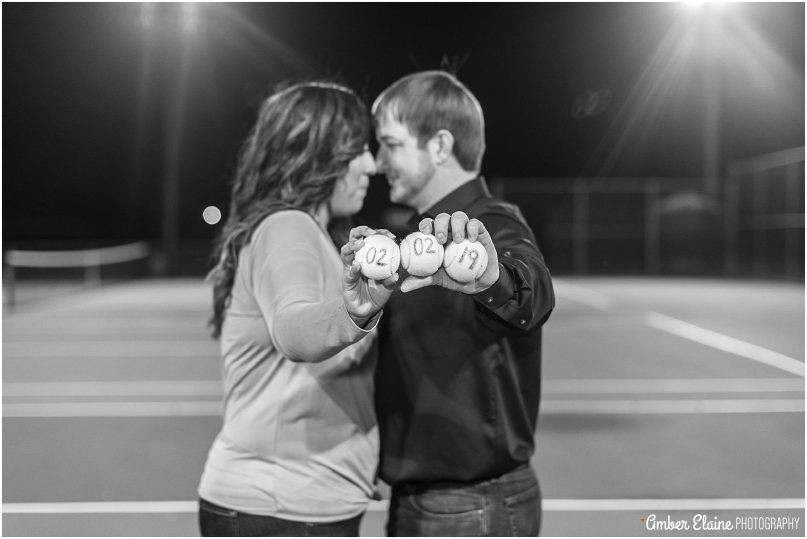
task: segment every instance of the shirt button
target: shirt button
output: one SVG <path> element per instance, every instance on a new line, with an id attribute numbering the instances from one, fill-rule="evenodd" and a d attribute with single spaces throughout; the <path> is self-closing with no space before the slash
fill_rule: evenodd
<path id="1" fill-rule="evenodd" d="M 526 323 L 527 322 L 523 319 L 519 321 L 520 325 L 525 325 Z"/>
<path id="2" fill-rule="evenodd" d="M 493 299 L 493 297 L 488 297 L 487 299 L 487 303 L 492 303 Z"/>
<path id="3" fill-rule="evenodd" d="M 504 255 L 509 257 L 510 255 L 511 257 L 511 252 L 509 250 L 505 250 L 507 251 L 504 251 Z"/>

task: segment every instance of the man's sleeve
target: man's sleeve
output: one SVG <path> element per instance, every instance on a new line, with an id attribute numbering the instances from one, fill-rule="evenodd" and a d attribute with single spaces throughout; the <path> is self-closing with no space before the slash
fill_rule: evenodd
<path id="1" fill-rule="evenodd" d="M 527 224 L 517 216 L 497 212 L 484 214 L 478 217 L 491 235 L 498 256 L 500 267 L 500 279 L 488 289 L 474 296 L 478 314 L 483 324 L 497 331 L 513 332 L 520 333 L 529 331 L 545 322 L 555 305 L 555 299 L 550 272 Z"/>

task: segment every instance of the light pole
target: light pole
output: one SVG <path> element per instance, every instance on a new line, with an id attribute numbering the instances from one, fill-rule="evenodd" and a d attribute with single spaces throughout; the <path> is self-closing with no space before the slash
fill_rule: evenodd
<path id="1" fill-rule="evenodd" d="M 179 42 L 178 48 L 170 57 L 176 61 L 169 63 L 171 82 L 167 97 L 167 110 L 165 115 L 162 175 L 163 182 L 162 197 L 162 258 L 158 272 L 169 273 L 177 269 L 179 246 L 180 187 L 182 174 L 182 149 L 185 109 L 187 101 L 187 85 L 191 64 L 192 40 L 197 30 L 198 16 L 196 3 L 185 3 L 180 5 L 179 29 L 169 29 L 176 32 Z"/>
<path id="2" fill-rule="evenodd" d="M 720 17 L 716 11 L 720 8 L 712 3 L 698 2 L 686 2 L 692 9 L 697 11 L 697 41 L 702 50 L 701 63 L 703 91 L 702 148 L 701 174 L 703 179 L 703 187 L 706 194 L 712 196 L 718 195 L 721 188 L 720 181 L 720 158 L 721 148 L 719 83 L 720 65 L 720 48 L 724 38 Z"/>
<path id="3" fill-rule="evenodd" d="M 720 189 L 720 146 L 721 142 L 719 121 L 720 117 L 719 50 L 722 40 L 722 32 L 719 18 L 711 11 L 711 6 L 707 6 L 704 42 L 705 47 L 703 67 L 704 75 L 703 161 L 702 166 L 702 175 L 704 179 L 704 189 L 707 195 L 713 196 L 717 195 Z"/>

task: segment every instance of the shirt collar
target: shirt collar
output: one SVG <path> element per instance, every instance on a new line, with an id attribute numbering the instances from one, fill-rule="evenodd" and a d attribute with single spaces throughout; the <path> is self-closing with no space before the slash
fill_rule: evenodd
<path id="1" fill-rule="evenodd" d="M 430 207 L 422 214 L 415 213 L 410 221 L 417 224 L 425 217 L 435 218 L 438 214 L 443 213 L 451 214 L 455 211 L 462 210 L 468 207 L 477 200 L 483 197 L 490 197 L 491 195 L 483 176 L 477 176 L 476 178 L 463 184 Z"/>

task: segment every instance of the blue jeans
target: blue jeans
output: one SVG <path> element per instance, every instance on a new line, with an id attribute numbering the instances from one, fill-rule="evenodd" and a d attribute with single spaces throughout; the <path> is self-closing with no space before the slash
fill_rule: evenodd
<path id="1" fill-rule="evenodd" d="M 424 485 L 401 486 L 393 488 L 387 530 L 388 536 L 535 536 L 539 534 L 542 514 L 540 490 L 536 475 L 531 467 L 525 465 L 496 479 L 475 483 L 435 483 Z"/>
<path id="2" fill-rule="evenodd" d="M 243 513 L 213 504 L 203 499 L 199 499 L 199 523 L 201 535 L 214 537 L 257 536 L 331 537 L 357 537 L 362 515 L 343 521 L 328 523 L 317 523 L 292 521 L 265 516 Z"/>

